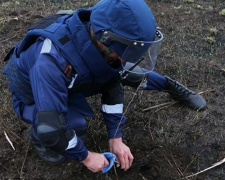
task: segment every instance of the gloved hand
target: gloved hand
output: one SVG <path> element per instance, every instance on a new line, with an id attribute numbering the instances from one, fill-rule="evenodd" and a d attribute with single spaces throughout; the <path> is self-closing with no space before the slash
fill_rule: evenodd
<path id="1" fill-rule="evenodd" d="M 105 173 L 109 171 L 112 167 L 114 164 L 116 157 L 115 155 L 109 152 L 105 152 L 103 153 L 102 153 L 106 158 L 109 162 L 109 165 L 108 166 L 103 168 L 102 172 Z"/>

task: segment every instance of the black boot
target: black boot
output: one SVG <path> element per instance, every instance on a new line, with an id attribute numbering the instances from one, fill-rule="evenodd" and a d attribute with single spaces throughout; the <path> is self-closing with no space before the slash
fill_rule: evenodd
<path id="1" fill-rule="evenodd" d="M 30 125 L 27 132 L 27 136 L 29 140 L 30 140 L 38 154 L 41 158 L 41 159 L 50 164 L 56 165 L 59 164 L 65 160 L 65 157 L 62 156 L 46 147 L 35 138 L 33 132 L 34 134 L 34 130 L 32 126 Z"/>
<path id="2" fill-rule="evenodd" d="M 189 89 L 180 83 L 168 77 L 166 77 L 168 80 L 168 82 L 166 86 L 165 91 L 169 93 L 173 99 L 177 100 L 183 103 L 189 107 L 193 109 L 198 111 L 206 108 L 206 102 L 202 96 L 195 92 Z"/>

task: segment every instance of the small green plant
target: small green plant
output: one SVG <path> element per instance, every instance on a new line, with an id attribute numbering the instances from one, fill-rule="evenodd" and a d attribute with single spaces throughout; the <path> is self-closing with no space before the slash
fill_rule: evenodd
<path id="1" fill-rule="evenodd" d="M 204 21 L 205 23 L 209 24 L 210 23 L 210 19 L 206 17 L 205 16 Z"/>
<path id="2" fill-rule="evenodd" d="M 213 10 L 213 7 L 211 6 L 209 6 L 205 9 L 210 11 Z"/>
<path id="3" fill-rule="evenodd" d="M 15 4 L 18 5 L 21 3 L 19 1 L 15 1 Z"/>
<path id="4" fill-rule="evenodd" d="M 182 6 L 174 6 L 174 10 L 178 10 L 181 9 Z"/>
<path id="5" fill-rule="evenodd" d="M 82 4 L 81 7 L 86 8 L 90 6 L 89 2 L 86 2 Z"/>
<path id="6" fill-rule="evenodd" d="M 161 17 L 164 17 L 165 15 L 164 11 L 163 13 L 162 11 L 160 14 Z"/>
<path id="7" fill-rule="evenodd" d="M 216 37 L 208 36 L 207 35 L 206 40 L 209 44 L 215 44 L 216 41 L 215 38 Z"/>
<path id="8" fill-rule="evenodd" d="M 204 9 L 203 6 L 199 5 L 195 5 L 195 8 L 199 10 L 203 10 Z"/>
<path id="9" fill-rule="evenodd" d="M 7 7 L 11 5 L 11 3 L 12 2 L 8 1 L 1 4 L 2 7 Z"/>
<path id="10" fill-rule="evenodd" d="M 218 33 L 218 29 L 217 31 L 216 27 L 213 27 L 209 29 L 211 35 L 212 35 L 216 36 Z"/>
<path id="11" fill-rule="evenodd" d="M 219 14 L 219 15 L 224 16 L 225 16 L 225 9 L 223 9 Z"/>
<path id="12" fill-rule="evenodd" d="M 194 0 L 184 0 L 184 2 L 190 4 L 194 3 Z"/>

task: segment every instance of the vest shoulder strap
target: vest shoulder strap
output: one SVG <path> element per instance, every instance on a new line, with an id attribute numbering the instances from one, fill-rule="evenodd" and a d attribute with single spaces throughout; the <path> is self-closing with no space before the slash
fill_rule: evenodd
<path id="1" fill-rule="evenodd" d="M 41 19 L 35 23 L 29 28 L 27 33 L 23 39 L 10 50 L 6 56 L 5 55 L 4 61 L 6 61 L 11 58 L 12 53 L 15 53 L 17 57 L 19 57 L 21 53 L 27 49 L 36 41 L 38 37 L 42 36 L 49 39 L 59 48 L 67 62 L 66 66 L 65 64 L 64 74 L 69 78 L 76 73 L 73 67 L 74 66 L 69 63 L 73 62 L 73 58 L 74 58 L 72 53 L 75 47 L 70 37 L 70 33 L 68 29 L 65 27 L 67 26 L 65 23 L 67 19 L 71 15 L 65 15 L 65 11 L 62 11 L 57 14 L 50 15 Z"/>

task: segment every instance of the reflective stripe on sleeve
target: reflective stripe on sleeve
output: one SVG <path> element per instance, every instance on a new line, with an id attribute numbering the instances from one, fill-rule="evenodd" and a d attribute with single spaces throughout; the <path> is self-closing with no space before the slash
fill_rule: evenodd
<path id="1" fill-rule="evenodd" d="M 103 112 L 111 114 L 116 113 L 123 113 L 123 104 L 109 105 L 103 104 L 102 106 L 102 110 Z"/>
<path id="2" fill-rule="evenodd" d="M 77 144 L 77 137 L 75 133 L 74 136 L 69 142 L 69 144 L 67 148 L 65 149 L 67 150 L 72 148 L 76 146 Z"/>

